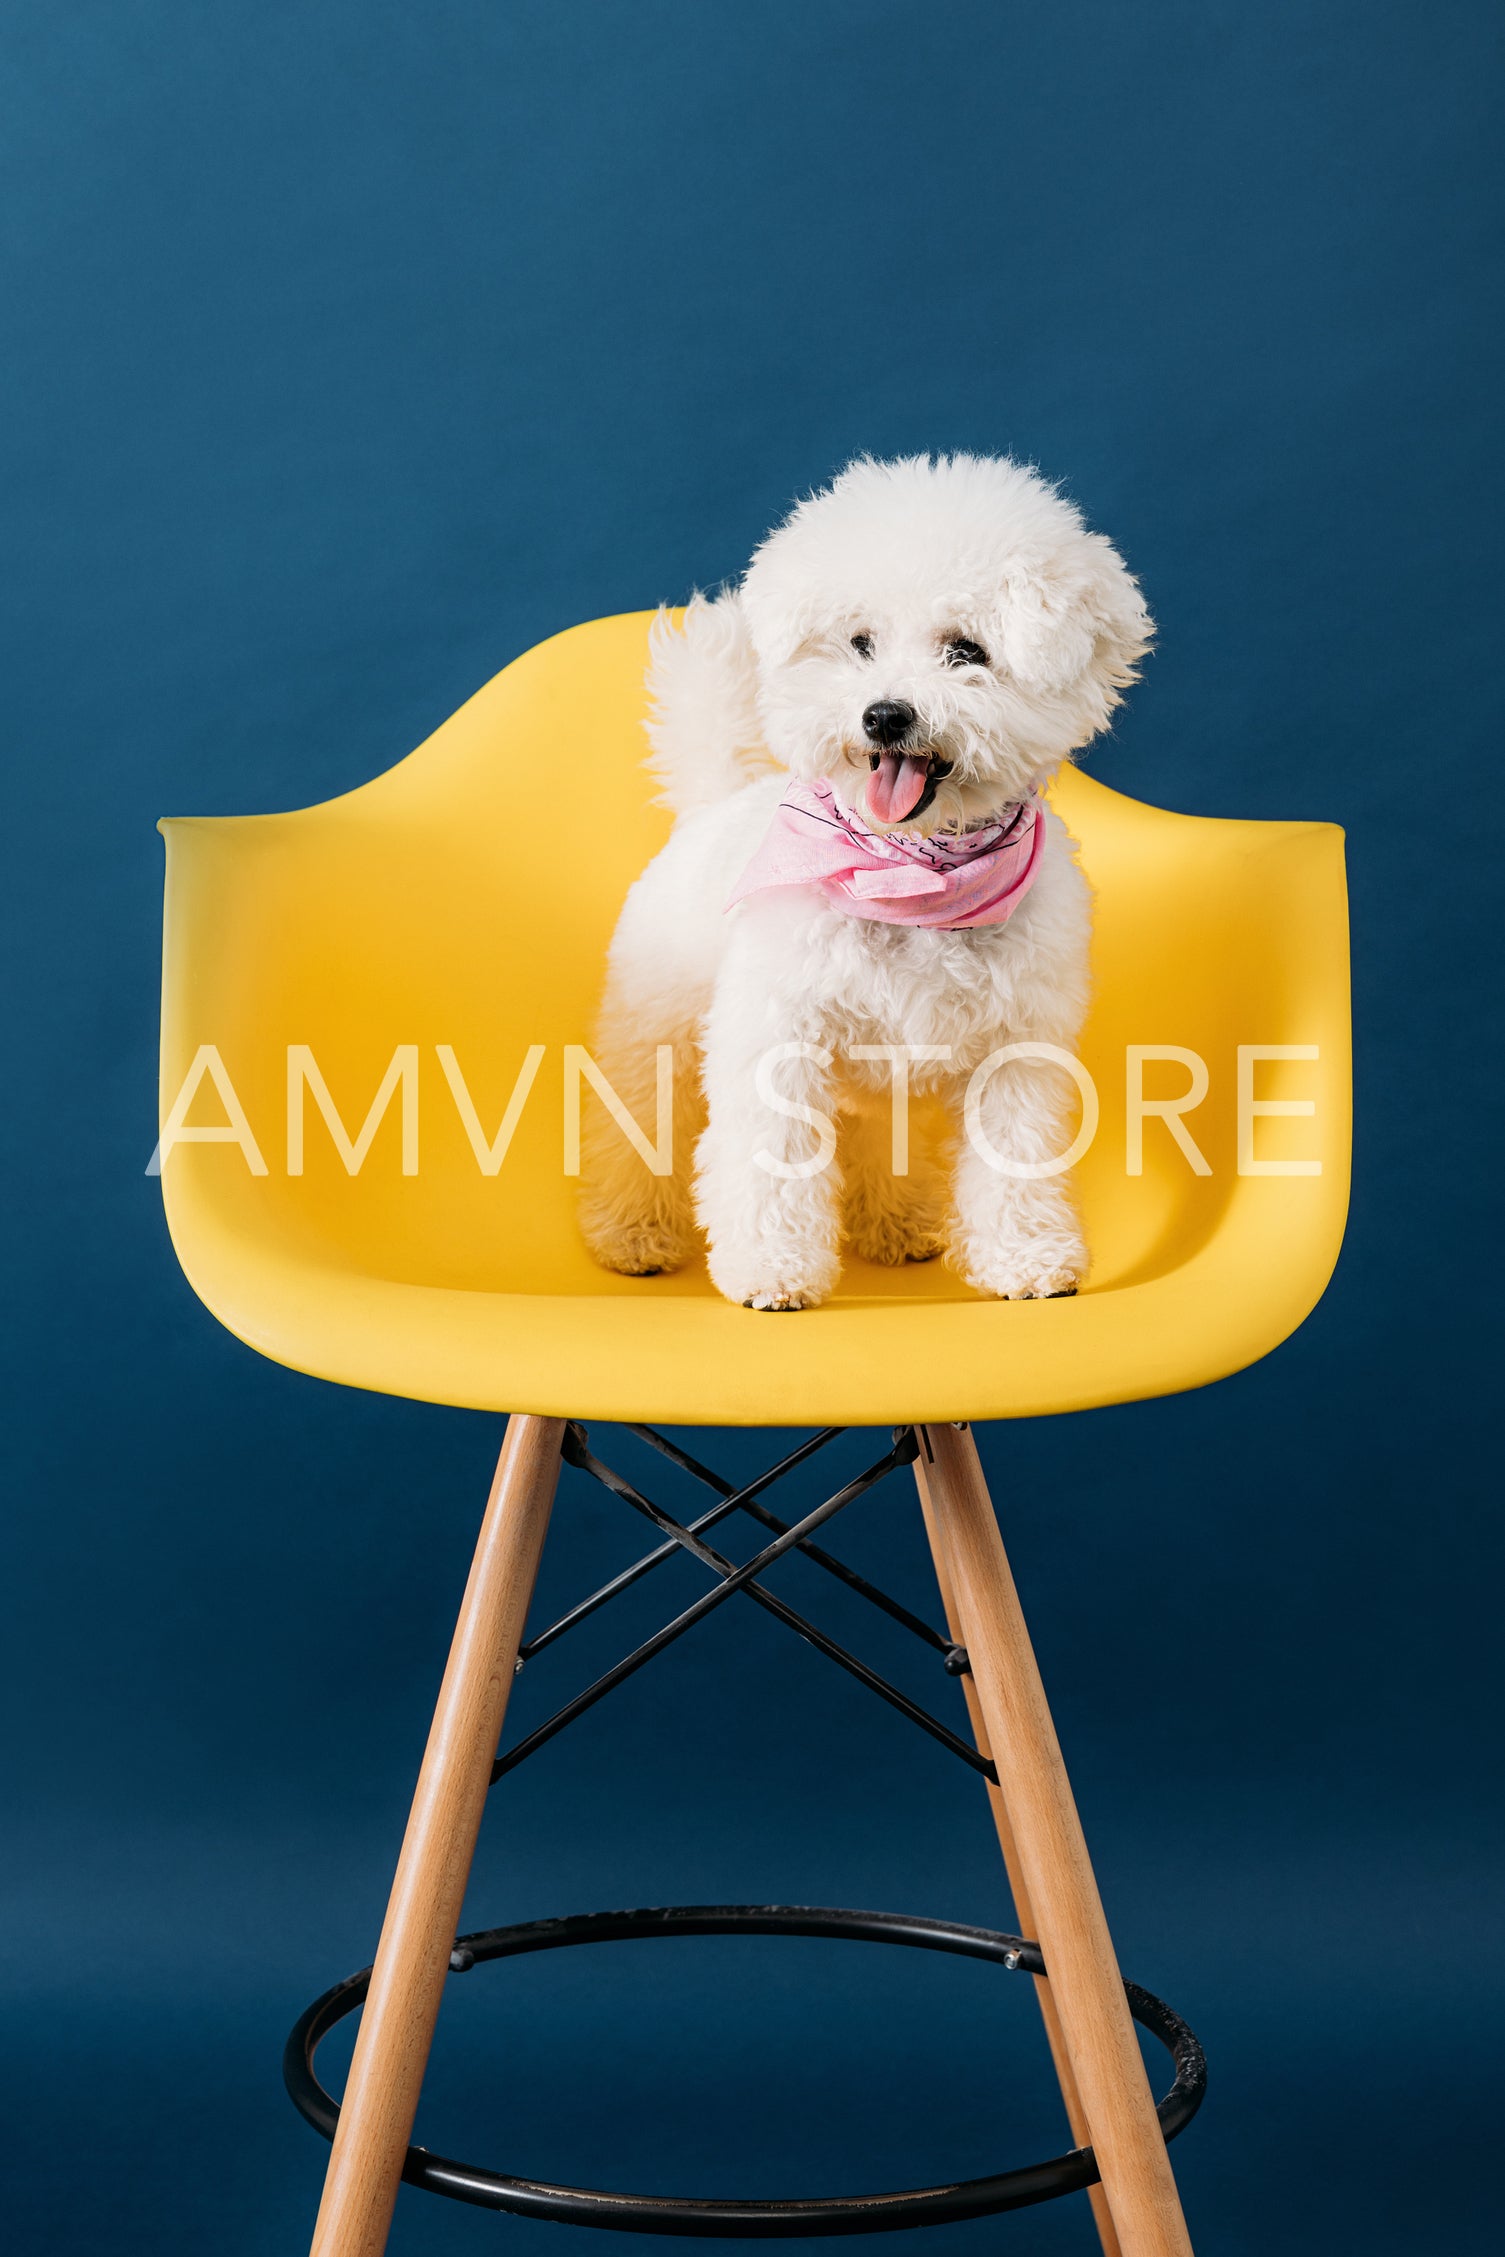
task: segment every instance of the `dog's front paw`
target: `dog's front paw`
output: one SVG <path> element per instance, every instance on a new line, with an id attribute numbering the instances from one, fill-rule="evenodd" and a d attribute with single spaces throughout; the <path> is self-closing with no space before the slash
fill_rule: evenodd
<path id="1" fill-rule="evenodd" d="M 742 1301 L 741 1305 L 750 1309 L 771 1312 L 790 1312 L 818 1306 L 821 1295 L 793 1285 L 775 1284 L 759 1290 Z"/>
<path id="2" fill-rule="evenodd" d="M 976 1290 L 1000 1299 L 1023 1300 L 1074 1296 L 1088 1271 L 1087 1250 L 1080 1240 L 1064 1233 L 1002 1245 L 979 1246 L 975 1241 L 952 1246 L 947 1254 L 953 1268 Z"/>
<path id="3" fill-rule="evenodd" d="M 965 1281 L 976 1289 L 993 1297 L 1017 1301 L 1074 1296 L 1085 1273 L 1085 1264 L 1051 1264 L 1024 1259 L 961 1271 Z"/>
<path id="4" fill-rule="evenodd" d="M 738 1256 L 712 1249 L 709 1265 L 713 1282 L 726 1299 L 760 1311 L 792 1311 L 815 1307 L 827 1298 L 836 1281 L 838 1266 L 834 1260 L 802 1250 L 794 1252 L 760 1248 Z"/>

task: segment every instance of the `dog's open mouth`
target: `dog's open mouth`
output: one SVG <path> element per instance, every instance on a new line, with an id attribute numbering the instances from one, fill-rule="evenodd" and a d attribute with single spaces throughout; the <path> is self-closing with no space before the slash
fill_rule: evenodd
<path id="1" fill-rule="evenodd" d="M 940 781 L 951 773 L 953 764 L 926 750 L 905 751 L 888 749 L 869 753 L 870 775 L 866 796 L 868 812 L 880 823 L 893 826 L 923 812 L 931 804 Z"/>

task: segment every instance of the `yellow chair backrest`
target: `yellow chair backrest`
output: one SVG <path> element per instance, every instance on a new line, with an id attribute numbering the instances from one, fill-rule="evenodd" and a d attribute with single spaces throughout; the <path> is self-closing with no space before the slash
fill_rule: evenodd
<path id="1" fill-rule="evenodd" d="M 1097 892 L 1094 1004 L 1083 1053 L 1102 1103 L 1097 1139 L 1077 1172 L 1094 1258 L 1089 1290 L 1073 1305 L 982 1304 L 938 1265 L 893 1274 L 853 1263 L 832 1306 L 786 1326 L 718 1303 L 703 1272 L 635 1282 L 600 1272 L 579 1241 L 563 1158 L 566 1044 L 588 1045 L 606 948 L 625 889 L 668 833 L 641 764 L 646 613 L 599 621 L 552 639 L 504 670 L 407 760 L 354 793 L 290 815 L 169 822 L 162 1067 L 164 1119 L 195 1071 L 201 1077 L 184 1125 L 227 1122 L 220 1076 L 239 1104 L 265 1174 L 241 1143 L 176 1142 L 163 1169 L 169 1221 L 185 1270 L 213 1309 L 265 1352 L 354 1383 L 499 1407 L 786 1422 L 806 1414 L 1003 1416 L 1195 1384 L 1272 1347 L 1312 1306 L 1335 1260 L 1345 1210 L 1349 1124 L 1347 958 L 1341 834 L 1329 825 L 1213 821 L 1166 814 L 1068 771 L 1054 790 Z M 1205 1061 L 1209 1094 L 1184 1120 L 1211 1172 L 1197 1174 L 1162 1119 L 1144 1122 L 1142 1174 L 1125 1171 L 1130 1048 L 1175 1046 Z M 872 1328 L 908 1323 L 936 1372 L 920 1412 L 893 1397 L 894 1360 Z M 392 1097 L 353 1175 L 321 1111 L 309 1066 L 353 1139 L 396 1057 Z M 490 1143 L 534 1047 L 544 1051 L 500 1169 L 485 1173 L 475 1142 Z M 1240 1173 L 1240 1052 L 1314 1050 L 1311 1059 L 1245 1059 L 1243 1162 L 1316 1164 L 1320 1174 Z M 1184 1091 L 1194 1066 L 1146 1062 L 1149 1097 Z M 300 1173 L 289 1172 L 290 1077 L 305 1119 Z M 1255 1101 L 1311 1102 L 1311 1115 L 1250 1114 Z M 888 1395 L 859 1375 L 876 1355 L 888 1369 Z"/>

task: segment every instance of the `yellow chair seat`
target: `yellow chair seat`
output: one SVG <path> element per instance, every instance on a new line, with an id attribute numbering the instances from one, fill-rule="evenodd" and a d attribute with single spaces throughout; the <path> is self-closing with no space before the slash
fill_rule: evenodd
<path id="1" fill-rule="evenodd" d="M 811 1425 L 983 1419 L 1067 1411 L 1194 1387 L 1246 1366 L 1285 1339 L 1320 1297 L 1336 1259 L 1346 1212 L 1349 1140 L 1347 933 L 1341 833 L 1334 826 L 1198 819 L 1149 808 L 1069 770 L 1053 791 L 1097 892 L 1096 999 L 1082 1053 L 1101 1093 L 1101 1128 L 1077 1175 L 1094 1260 L 1089 1286 L 1074 1300 L 1009 1304 L 980 1299 L 938 1264 L 891 1272 L 851 1259 L 831 1303 L 790 1319 L 724 1303 L 699 1264 L 676 1276 L 631 1281 L 599 1270 L 579 1240 L 563 1163 L 563 1045 L 588 1043 L 606 948 L 625 889 L 668 833 L 641 766 L 647 613 L 589 623 L 542 644 L 499 674 L 409 758 L 354 793 L 291 815 L 168 822 L 162 1068 L 164 1119 L 204 1045 L 214 1045 L 267 1171 L 254 1174 L 243 1143 L 176 1143 L 162 1168 L 167 1221 L 186 1276 L 215 1316 L 258 1351 L 308 1374 L 384 1392 L 476 1408 L 681 1423 Z M 287 1172 L 287 1047 L 307 1044 L 349 1134 L 359 1130 L 398 1045 L 417 1045 L 418 1171 L 404 1175 L 399 1090 L 353 1177 L 310 1098 L 302 1175 Z M 1211 1089 L 1186 1122 L 1212 1173 L 1195 1174 L 1163 1120 L 1145 1121 L 1142 1175 L 1125 1173 L 1125 1046 L 1181 1045 L 1206 1061 Z M 1239 1046 L 1316 1046 L 1316 1061 L 1257 1063 L 1252 1084 L 1259 1100 L 1312 1101 L 1312 1115 L 1254 1120 L 1256 1157 L 1320 1162 L 1318 1175 L 1240 1174 L 1236 1114 Z M 530 1044 L 546 1048 L 500 1171 L 483 1174 L 437 1050 L 450 1045 L 487 1141 L 494 1136 Z M 187 1113 L 190 1126 L 225 1124 L 226 1109 L 206 1077 Z M 1182 1064 L 1146 1065 L 1146 1094 L 1171 1097 L 1188 1084 Z"/>

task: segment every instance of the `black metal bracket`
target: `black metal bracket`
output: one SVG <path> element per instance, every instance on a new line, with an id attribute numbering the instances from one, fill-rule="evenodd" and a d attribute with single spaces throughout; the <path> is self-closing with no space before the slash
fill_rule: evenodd
<path id="1" fill-rule="evenodd" d="M 783 2238 L 880 2232 L 944 2224 L 1037 2204 L 1085 2189 L 1100 2177 L 1093 2152 L 1088 2147 L 982 2178 L 878 2194 L 795 2200 L 717 2200 L 596 2191 L 500 2173 L 409 2146 L 402 2176 L 407 2183 L 472 2205 L 582 2226 L 705 2237 Z M 785 1906 L 703 1906 L 600 1913 L 483 1931 L 460 1939 L 450 1965 L 457 1976 L 482 1963 L 585 1943 L 731 1934 L 796 1935 L 905 1946 L 959 1955 L 1042 1977 L 1045 1972 L 1036 1944 L 1016 1936 L 906 1915 Z M 297 2109 L 324 2137 L 332 2140 L 340 2109 L 315 2074 L 314 2057 L 321 2039 L 367 1995 L 370 1968 L 337 1984 L 307 2010 L 289 2037 L 284 2058 L 284 2080 Z M 1167 2141 L 1193 2118 L 1205 2094 L 1205 2060 L 1197 2039 L 1172 2009 L 1132 1983 L 1124 1984 L 1132 2016 L 1171 2054 L 1176 2077 L 1156 2110 Z"/>
<path id="2" fill-rule="evenodd" d="M 975 1770 L 996 1783 L 996 1767 L 964 1739 L 757 1580 L 779 1559 L 796 1550 L 935 1651 L 950 1675 L 967 1670 L 966 1652 L 910 1609 L 813 1540 L 816 1531 L 893 1471 L 914 1461 L 920 1447 L 913 1427 L 898 1428 L 891 1446 L 880 1458 L 796 1523 L 785 1522 L 759 1500 L 766 1489 L 845 1431 L 836 1427 L 819 1431 L 751 1482 L 737 1488 L 655 1430 L 636 1424 L 627 1430 L 716 1493 L 720 1502 L 689 1524 L 681 1523 L 593 1453 L 584 1427 L 571 1421 L 563 1445 L 564 1459 L 644 1517 L 667 1539 L 574 1606 L 521 1647 L 518 1669 L 681 1550 L 688 1553 L 716 1576 L 711 1589 L 564 1705 L 494 1762 L 493 1783 L 511 1771 L 733 1595 L 745 1595 Z M 772 1534 L 772 1540 L 740 1566 L 704 1540 L 705 1533 L 740 1510 Z"/>

